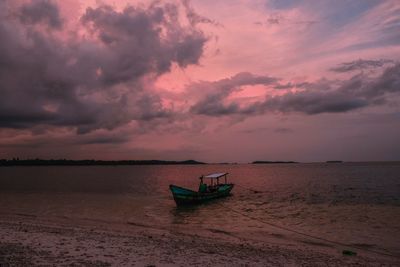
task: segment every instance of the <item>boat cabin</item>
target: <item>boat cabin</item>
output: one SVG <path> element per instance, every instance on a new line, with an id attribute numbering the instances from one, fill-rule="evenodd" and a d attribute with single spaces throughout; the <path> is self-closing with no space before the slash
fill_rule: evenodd
<path id="1" fill-rule="evenodd" d="M 199 178 L 200 179 L 199 192 L 203 193 L 206 192 L 211 192 L 217 190 L 220 185 L 224 185 L 227 184 L 227 177 L 228 173 L 214 173 L 203 176 L 204 175 Z M 224 183 L 220 183 L 220 178 L 224 178 Z M 209 179 L 209 184 L 205 183 L 204 180 L 205 179 Z"/>

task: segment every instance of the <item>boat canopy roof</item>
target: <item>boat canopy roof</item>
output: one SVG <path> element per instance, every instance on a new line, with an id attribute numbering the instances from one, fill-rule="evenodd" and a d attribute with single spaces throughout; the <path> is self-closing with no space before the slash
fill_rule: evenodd
<path id="1" fill-rule="evenodd" d="M 211 173 L 213 174 L 209 174 L 205 176 L 202 177 L 205 178 L 217 179 L 224 176 L 228 174 L 229 173 Z"/>

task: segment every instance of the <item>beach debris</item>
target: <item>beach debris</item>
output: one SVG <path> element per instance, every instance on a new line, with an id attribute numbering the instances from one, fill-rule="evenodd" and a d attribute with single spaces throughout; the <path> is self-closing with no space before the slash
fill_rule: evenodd
<path id="1" fill-rule="evenodd" d="M 343 255 L 352 256 L 358 255 L 357 254 L 357 253 L 353 251 L 349 250 L 343 250 L 342 253 Z"/>

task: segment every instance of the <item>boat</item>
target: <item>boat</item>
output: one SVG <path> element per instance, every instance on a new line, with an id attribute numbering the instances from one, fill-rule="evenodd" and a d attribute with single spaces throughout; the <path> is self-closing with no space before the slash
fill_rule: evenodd
<path id="1" fill-rule="evenodd" d="M 169 187 L 172 193 L 173 197 L 175 201 L 178 206 L 183 205 L 191 205 L 200 204 L 208 201 L 214 199 L 228 196 L 233 188 L 235 184 L 228 183 L 227 178 L 228 173 L 214 173 L 199 177 L 200 181 L 199 187 L 198 191 L 196 191 L 178 186 L 171 184 Z M 220 183 L 220 178 L 224 179 L 223 183 Z"/>

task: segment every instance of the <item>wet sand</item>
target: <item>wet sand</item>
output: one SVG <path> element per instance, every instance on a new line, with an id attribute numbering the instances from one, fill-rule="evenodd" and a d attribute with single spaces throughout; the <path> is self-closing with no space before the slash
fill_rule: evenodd
<path id="1" fill-rule="evenodd" d="M 71 266 L 227 266 L 332 266 L 400 266 L 400 260 L 371 254 L 360 253 L 356 256 L 346 256 L 341 254 L 340 248 L 331 248 L 324 250 L 322 246 L 312 243 L 300 245 L 268 243 L 254 240 L 221 238 L 224 232 L 214 231 L 213 235 L 205 236 L 200 236 L 196 234 L 177 232 L 170 229 L 159 229 L 146 227 L 139 224 L 127 223 L 118 228 L 114 225 L 111 229 L 106 223 L 89 221 L 73 221 L 68 219 L 58 218 L 46 219 L 27 214 L 9 214 L 3 213 L 0 217 L 0 266 L 41 266 L 46 265 Z"/>

